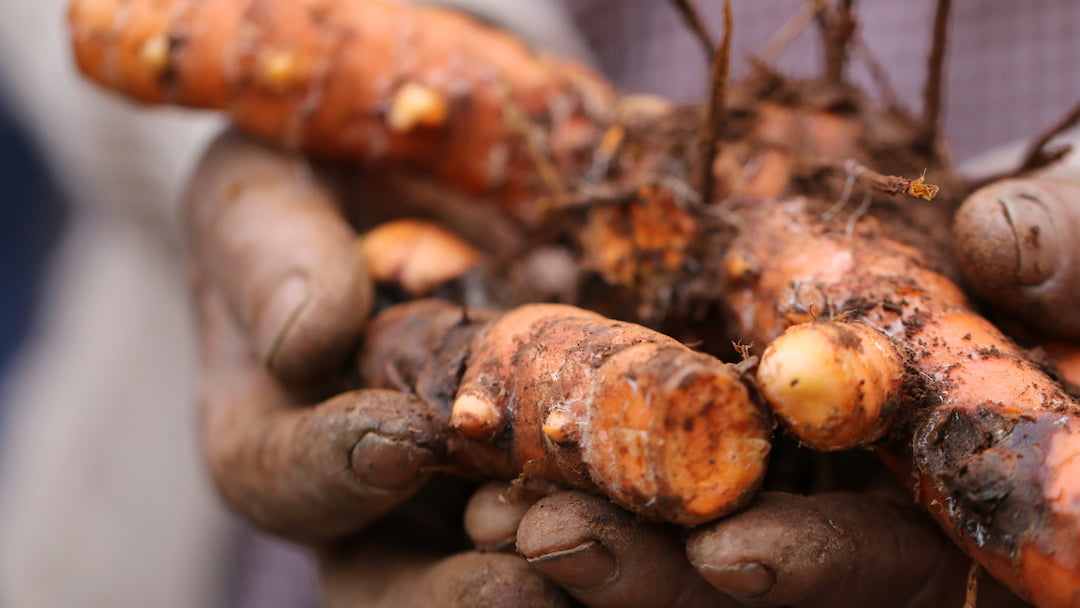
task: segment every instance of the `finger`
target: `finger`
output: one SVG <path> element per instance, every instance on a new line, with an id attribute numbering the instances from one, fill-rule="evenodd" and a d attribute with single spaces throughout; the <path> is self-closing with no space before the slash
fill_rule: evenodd
<path id="1" fill-rule="evenodd" d="M 334 202 L 333 194 L 317 179 L 303 159 L 282 153 L 232 133 L 225 133 L 209 148 L 193 178 L 186 208 L 188 227 L 196 261 L 211 283 L 219 287 L 253 343 L 256 355 L 278 378 L 292 385 L 302 385 L 340 368 L 340 363 L 356 340 L 371 305 L 371 283 L 353 233 Z"/>
<path id="2" fill-rule="evenodd" d="M 766 492 L 744 511 L 693 532 L 687 542 L 687 555 L 703 577 L 717 588 L 747 604 L 763 606 L 833 607 L 924 608 L 964 604 L 966 578 L 970 560 L 951 547 L 929 520 L 911 506 L 870 494 L 826 494 L 809 497 Z"/>
<path id="3" fill-rule="evenodd" d="M 215 482 L 230 504 L 254 523 L 281 536 L 305 542 L 320 542 L 333 539 L 362 527 L 412 495 L 427 479 L 427 467 L 440 461 L 443 450 L 443 425 L 429 406 L 417 398 L 393 391 L 372 390 L 347 392 L 308 409 L 291 404 L 269 372 L 252 362 L 235 322 L 214 291 L 203 295 L 201 311 L 202 344 L 201 431 L 204 453 Z"/>
<path id="4" fill-rule="evenodd" d="M 673 529 L 641 523 L 632 515 L 604 499 L 575 492 L 563 492 L 543 498 L 527 512 L 520 525 L 517 538 L 518 550 L 532 566 L 591 608 L 664 607 L 668 608 L 725 607 L 734 605 L 700 578 L 689 564 Z"/>
<path id="5" fill-rule="evenodd" d="M 547 491 L 529 488 L 505 482 L 491 482 L 483 486 L 474 493 L 467 505 L 464 517 L 466 532 L 477 548 L 488 551 L 513 550 L 519 525 L 525 514 Z"/>
<path id="6" fill-rule="evenodd" d="M 958 259 L 971 289 L 1001 311 L 1014 316 L 1032 328 L 1056 337 L 1080 339 L 1080 309 L 1074 305 L 1080 298 L 1080 250 L 1069 236 L 1080 232 L 1080 183 L 1031 178 L 1003 180 L 982 188 L 971 195 L 956 213 L 953 228 Z"/>
<path id="7" fill-rule="evenodd" d="M 410 608 L 420 606 L 438 608 L 562 608 L 568 605 L 565 597 L 517 555 L 467 552 L 439 560 L 395 551 L 392 546 L 374 545 L 359 553 L 323 555 L 320 561 L 321 581 L 326 608 Z"/>

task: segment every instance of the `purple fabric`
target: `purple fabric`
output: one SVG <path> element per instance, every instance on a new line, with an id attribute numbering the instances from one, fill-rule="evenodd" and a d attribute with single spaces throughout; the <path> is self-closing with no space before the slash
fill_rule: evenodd
<path id="1" fill-rule="evenodd" d="M 1044 0 L 1020 3 L 1013 0 L 954 0 L 952 12 L 944 118 L 945 130 L 960 161 L 999 144 L 1031 138 L 1057 119 L 1080 98 L 1080 3 L 1075 0 Z M 563 0 L 598 55 L 601 69 L 627 90 L 660 94 L 684 101 L 699 99 L 704 95 L 706 67 L 702 51 L 667 0 Z M 891 76 L 892 83 L 907 107 L 919 110 L 930 39 L 935 0 L 880 1 L 864 0 L 857 4 L 862 35 Z M 762 48 L 773 33 L 805 0 L 734 1 L 733 67 L 736 75 L 745 71 L 746 58 Z M 816 29 L 810 27 L 780 58 L 776 66 L 789 73 L 804 75 L 817 74 L 821 61 Z M 721 0 L 696 0 L 716 32 L 720 29 Z M 858 81 L 867 82 L 866 69 L 856 60 L 852 74 Z"/>
<path id="2" fill-rule="evenodd" d="M 321 605 L 314 558 L 311 551 L 260 532 L 244 525 L 239 534 L 229 606 L 236 608 L 317 608 Z"/>

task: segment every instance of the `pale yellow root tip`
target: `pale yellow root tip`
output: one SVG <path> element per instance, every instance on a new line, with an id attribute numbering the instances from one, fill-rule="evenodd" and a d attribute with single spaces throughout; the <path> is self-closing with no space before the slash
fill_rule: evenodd
<path id="1" fill-rule="evenodd" d="M 374 228 L 358 240 L 358 244 L 372 278 L 377 282 L 395 284 L 414 296 L 426 295 L 442 284 L 460 278 L 480 263 L 481 257 L 478 251 L 458 236 L 432 223 L 413 219 L 405 219 L 385 223 Z"/>
<path id="2" fill-rule="evenodd" d="M 556 409 L 549 412 L 543 423 L 542 429 L 545 435 L 552 441 L 560 444 L 576 442 L 578 438 L 578 431 L 577 424 L 573 416 L 565 411 Z"/>
<path id="3" fill-rule="evenodd" d="M 285 50 L 266 50 L 260 57 L 260 78 L 267 84 L 275 88 L 284 88 L 290 85 L 297 75 L 297 58 L 293 52 Z"/>
<path id="4" fill-rule="evenodd" d="M 879 438 L 886 430 L 904 374 L 903 363 L 895 348 L 886 336 L 871 327 L 857 323 L 816 322 L 797 325 L 784 332 L 763 354 L 757 376 L 763 394 L 772 409 L 802 441 L 815 448 L 825 450 L 843 449 L 865 445 Z"/>
<path id="5" fill-rule="evenodd" d="M 422 84 L 411 82 L 402 86 L 394 96 L 387 119 L 389 127 L 393 130 L 399 132 L 407 132 L 419 126 L 430 127 L 439 127 L 445 122 L 447 115 L 447 101 L 444 95 L 438 91 Z"/>
<path id="6" fill-rule="evenodd" d="M 450 426 L 465 437 L 473 439 L 488 439 L 501 428 L 502 417 L 498 408 L 490 401 L 474 394 L 467 393 L 458 397 L 451 408 Z"/>
<path id="7" fill-rule="evenodd" d="M 746 257 L 738 257 L 730 257 L 727 262 L 727 271 L 729 276 L 734 280 L 742 279 L 755 273 L 759 270 L 758 264 L 754 261 Z"/>
<path id="8" fill-rule="evenodd" d="M 139 54 L 140 60 L 154 71 L 159 71 L 165 68 L 168 62 L 169 50 L 169 44 L 167 38 L 163 35 L 158 35 L 147 39 L 140 48 Z"/>

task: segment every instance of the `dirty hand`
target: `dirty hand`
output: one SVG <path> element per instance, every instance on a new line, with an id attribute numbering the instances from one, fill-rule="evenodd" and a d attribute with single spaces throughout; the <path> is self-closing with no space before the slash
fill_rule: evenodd
<path id="1" fill-rule="evenodd" d="M 372 305 L 371 281 L 335 195 L 307 161 L 255 143 L 235 134 L 225 134 L 210 148 L 194 176 L 185 209 L 191 252 L 194 299 L 198 313 L 201 358 L 200 431 L 205 458 L 216 485 L 234 510 L 265 530 L 319 549 L 328 605 L 476 605 L 470 597 L 505 598 L 491 605 L 557 605 L 561 596 L 519 557 L 494 554 L 461 553 L 445 559 L 432 553 L 462 537 L 459 517 L 444 538 L 428 537 L 422 550 L 402 554 L 402 531 L 385 519 L 376 528 L 385 535 L 351 540 L 346 551 L 342 542 L 397 508 L 414 519 L 446 508 L 437 501 L 401 506 L 429 480 L 428 468 L 443 458 L 443 424 L 427 404 L 412 396 L 393 391 L 360 390 L 334 394 Z M 454 596 L 449 589 L 469 590 Z"/>
<path id="2" fill-rule="evenodd" d="M 795 495 L 767 493 L 741 513 L 695 530 L 687 539 L 679 528 L 644 523 L 605 500 L 573 492 L 558 492 L 530 505 L 501 501 L 502 489 L 487 487 L 476 494 L 466 515 L 466 528 L 477 547 L 515 547 L 523 555 L 468 551 L 460 521 L 461 486 L 444 480 L 420 490 L 444 454 L 442 420 L 423 402 L 402 392 L 365 390 L 331 394 L 371 307 L 370 280 L 335 194 L 307 162 L 228 133 L 211 148 L 195 176 L 186 208 L 202 344 L 201 432 L 206 458 L 217 485 L 236 511 L 266 530 L 318 548 L 324 595 L 329 606 L 561 606 L 569 600 L 545 581 L 553 581 L 587 606 L 733 606 L 744 605 L 843 606 L 937 606 L 962 601 L 969 562 L 907 500 L 868 494 Z"/>
<path id="3" fill-rule="evenodd" d="M 686 533 L 678 527 L 646 523 L 601 498 L 574 492 L 558 492 L 531 503 L 506 501 L 506 484 L 492 483 L 476 492 L 466 512 L 466 529 L 478 547 L 497 548 L 514 545 L 530 564 L 590 608 L 627 608 L 659 606 L 670 608 L 734 608 L 740 606 L 931 608 L 963 605 L 971 561 L 950 543 L 900 486 L 888 484 L 868 492 L 825 493 L 808 496 L 777 492 L 762 493 L 746 510 Z M 985 574 L 979 580 L 978 606 L 985 608 L 1025 605 Z"/>
<path id="4" fill-rule="evenodd" d="M 997 181 L 980 189 L 968 197 L 955 216 L 954 229 L 957 255 L 971 290 L 997 311 L 1011 316 L 1028 327 L 1053 338 L 1080 340 L 1080 249 L 1074 239 L 1080 232 L 1080 182 L 1043 178 L 1023 178 Z"/>

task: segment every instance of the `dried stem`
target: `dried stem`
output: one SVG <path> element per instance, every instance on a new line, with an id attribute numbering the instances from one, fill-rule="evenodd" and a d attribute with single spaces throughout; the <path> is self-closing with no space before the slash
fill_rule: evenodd
<path id="1" fill-rule="evenodd" d="M 967 579 L 966 585 L 965 602 L 963 608 L 976 608 L 977 604 L 978 588 L 979 577 L 982 569 L 977 561 L 972 560 Z"/>
<path id="2" fill-rule="evenodd" d="M 525 145 L 525 152 L 533 163 L 538 175 L 551 195 L 556 199 L 562 199 L 568 196 L 568 189 L 539 135 L 538 130 L 525 111 L 512 96 L 509 86 L 504 84 L 502 91 L 504 100 L 503 111 L 503 120 L 510 131 L 520 137 Z"/>
<path id="3" fill-rule="evenodd" d="M 926 130 L 927 139 L 932 142 L 937 140 L 943 95 L 943 83 L 948 30 L 948 21 L 951 4 L 951 0 L 938 0 L 933 27 L 933 39 L 931 51 L 928 61 L 927 79 L 924 86 L 923 123 Z"/>
<path id="4" fill-rule="evenodd" d="M 1026 173 L 1046 166 L 1059 160 L 1067 154 L 1072 148 L 1068 145 L 1056 148 L 1048 148 L 1048 144 L 1056 137 L 1074 126 L 1080 121 L 1080 102 L 1077 102 L 1061 119 L 1042 134 L 1033 143 L 1021 164 L 1015 172 L 1019 173 Z"/>
<path id="5" fill-rule="evenodd" d="M 1007 179 L 1023 176 L 1051 165 L 1059 161 L 1069 154 L 1074 149 L 1070 143 L 1056 147 L 1049 147 L 1050 142 L 1056 137 L 1074 126 L 1080 122 L 1080 102 L 1077 102 L 1063 117 L 1035 139 L 1021 162 L 1016 168 L 986 176 L 969 183 L 969 187 L 973 190 L 1002 179 Z"/>
<path id="6" fill-rule="evenodd" d="M 700 11 L 698 9 L 694 0 L 673 0 L 673 4 L 687 25 L 698 39 L 704 50 L 706 57 L 711 57 L 715 54 L 716 45 L 705 24 Z"/>
<path id="7" fill-rule="evenodd" d="M 720 46 L 713 55 L 710 67 L 710 83 L 711 87 L 705 123 L 699 134 L 699 157 L 696 165 L 698 190 L 706 203 L 712 202 L 714 180 L 713 167 L 721 127 L 726 109 L 733 19 L 730 0 L 724 0 L 723 9 L 724 31 Z"/>
<path id="8" fill-rule="evenodd" d="M 921 198 L 928 201 L 933 200 L 941 188 L 925 182 L 925 174 L 915 179 L 891 175 L 886 175 L 873 170 L 853 159 L 849 159 L 842 162 L 830 163 L 822 165 L 821 169 L 825 171 L 842 173 L 850 179 L 859 180 L 864 180 L 874 189 L 880 192 L 893 195 L 903 195 L 916 198 Z"/>
<path id="9" fill-rule="evenodd" d="M 886 105 L 891 108 L 900 108 L 899 96 L 889 77 L 888 72 L 878 59 L 862 36 L 854 35 L 853 48 L 855 52 L 859 53 L 866 66 L 873 81 Z"/>
<path id="10" fill-rule="evenodd" d="M 844 80 L 844 73 L 847 62 L 849 43 L 854 33 L 856 23 L 852 13 L 854 0 L 843 0 L 839 9 L 833 10 L 827 7 L 817 13 L 817 17 L 824 45 L 825 69 L 825 76 L 828 81 L 834 84 L 842 84 Z"/>
<path id="11" fill-rule="evenodd" d="M 779 56 L 811 23 L 814 19 L 825 7 L 825 0 L 808 0 L 780 26 L 765 45 L 758 56 L 760 61 L 766 64 L 774 63 Z"/>

